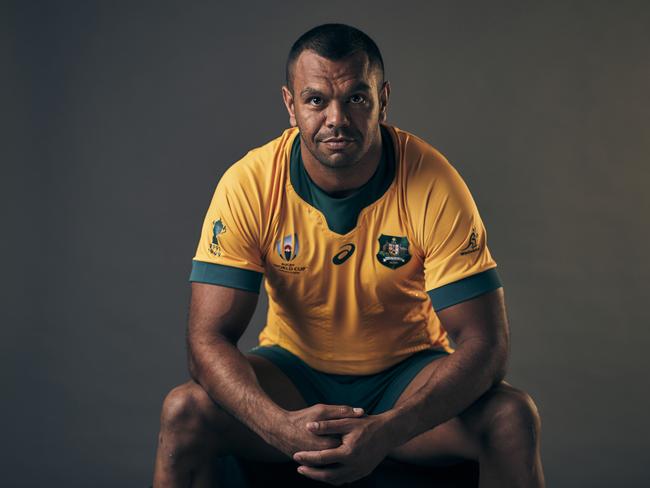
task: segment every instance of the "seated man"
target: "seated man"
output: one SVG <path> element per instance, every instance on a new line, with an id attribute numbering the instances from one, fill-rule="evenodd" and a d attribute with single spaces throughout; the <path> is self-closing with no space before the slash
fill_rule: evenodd
<path id="1" fill-rule="evenodd" d="M 153 488 L 212 486 L 217 456 L 234 455 L 262 461 L 295 461 L 297 470 L 306 477 L 336 485 L 366 477 L 384 458 L 431 466 L 467 459 L 479 461 L 481 487 L 544 487 L 540 450 L 540 418 L 531 396 L 505 382 L 509 340 L 503 290 L 475 202 L 461 177 L 439 152 L 418 137 L 385 122 L 390 90 L 379 49 L 367 35 L 347 25 L 325 24 L 303 34 L 291 48 L 286 67 L 287 83 L 282 89 L 291 127 L 269 143 L 252 150 L 223 174 L 209 207 L 191 272 L 192 292 L 188 328 L 190 381 L 173 389 L 163 403 Z M 267 322 L 255 347 L 243 355 L 236 346 L 255 309 L 263 276 L 269 299 Z"/>

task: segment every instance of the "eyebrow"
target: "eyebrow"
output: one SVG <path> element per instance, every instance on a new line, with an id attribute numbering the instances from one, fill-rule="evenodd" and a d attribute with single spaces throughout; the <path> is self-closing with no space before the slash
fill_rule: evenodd
<path id="1" fill-rule="evenodd" d="M 322 95 L 321 91 L 315 88 L 309 87 L 305 87 L 300 93 L 301 98 L 306 95 Z M 363 82 L 359 82 L 348 92 L 365 91 L 370 91 L 371 87 L 367 83 Z"/>

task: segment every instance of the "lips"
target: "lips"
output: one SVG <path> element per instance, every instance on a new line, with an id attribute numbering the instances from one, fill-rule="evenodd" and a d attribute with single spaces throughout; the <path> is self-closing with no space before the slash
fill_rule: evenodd
<path id="1" fill-rule="evenodd" d="M 354 140 L 349 138 L 339 137 L 334 138 L 329 138 L 321 141 L 326 147 L 332 150 L 338 150 L 345 149 L 346 147 L 354 142 Z"/>
<path id="2" fill-rule="evenodd" d="M 348 140 L 341 140 L 339 141 L 325 141 L 324 143 L 327 148 L 331 150 L 343 150 L 347 148 L 348 146 L 352 144 L 352 141 Z"/>
<path id="3" fill-rule="evenodd" d="M 349 142 L 353 141 L 353 139 L 340 137 L 338 138 L 331 138 L 323 140 L 322 142 L 327 142 L 325 143 L 332 142 Z"/>

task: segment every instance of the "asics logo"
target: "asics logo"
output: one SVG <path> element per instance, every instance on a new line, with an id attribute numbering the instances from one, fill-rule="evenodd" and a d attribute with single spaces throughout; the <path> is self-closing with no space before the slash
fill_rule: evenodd
<path id="1" fill-rule="evenodd" d="M 335 265 L 339 265 L 345 262 L 355 251 L 355 247 L 353 243 L 349 243 L 344 245 L 338 253 L 333 257 L 332 261 Z"/>

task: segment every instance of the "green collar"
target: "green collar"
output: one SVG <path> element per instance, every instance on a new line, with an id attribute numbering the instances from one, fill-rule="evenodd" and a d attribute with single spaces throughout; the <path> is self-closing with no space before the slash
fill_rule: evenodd
<path id="1" fill-rule="evenodd" d="M 309 176 L 304 167 L 300 149 L 300 133 L 295 137 L 291 151 L 290 164 L 290 175 L 291 183 L 299 196 L 306 202 L 317 209 L 325 216 L 328 227 L 331 231 L 342 235 L 346 234 L 356 227 L 358 216 L 361 210 L 379 199 L 391 185 L 395 175 L 395 163 L 393 143 L 388 129 L 380 124 L 382 139 L 382 153 L 378 167 L 373 176 L 361 187 L 350 195 L 340 198 L 335 198 L 329 195 L 316 185 Z"/>

